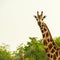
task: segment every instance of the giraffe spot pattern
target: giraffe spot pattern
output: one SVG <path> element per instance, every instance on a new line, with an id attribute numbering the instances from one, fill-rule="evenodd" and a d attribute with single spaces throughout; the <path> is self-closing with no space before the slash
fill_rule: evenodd
<path id="1" fill-rule="evenodd" d="M 55 49 L 58 51 L 59 51 L 59 48 Z"/>
<path id="2" fill-rule="evenodd" d="M 43 40 L 45 41 L 43 41 L 44 45 L 47 45 L 47 41 Z"/>
<path id="3" fill-rule="evenodd" d="M 51 40 L 47 39 L 48 42 Z"/>
<path id="4" fill-rule="evenodd" d="M 54 46 L 54 49 L 56 49 L 56 46 Z"/>
<path id="5" fill-rule="evenodd" d="M 51 37 L 50 39 L 51 43 L 53 40 Z"/>
<path id="6" fill-rule="evenodd" d="M 45 36 L 45 34 L 43 34 L 43 39 Z"/>
<path id="7" fill-rule="evenodd" d="M 57 59 L 60 60 L 60 57 Z"/>
<path id="8" fill-rule="evenodd" d="M 52 48 L 51 53 L 54 53 L 56 51 L 53 49 Z"/>
<path id="9" fill-rule="evenodd" d="M 52 59 L 52 54 L 51 57 Z"/>
<path id="10" fill-rule="evenodd" d="M 52 47 L 52 44 L 51 43 L 48 45 L 49 49 L 53 48 Z"/>
<path id="11" fill-rule="evenodd" d="M 45 31 L 41 30 L 43 34 L 43 32 Z"/>
<path id="12" fill-rule="evenodd" d="M 50 54 L 46 54 L 48 55 L 49 58 L 50 56 Z"/>
<path id="13" fill-rule="evenodd" d="M 46 32 L 44 31 L 46 30 L 41 29 L 42 33 Z"/>
<path id="14" fill-rule="evenodd" d="M 49 51 L 48 48 L 45 48 L 45 51 L 48 52 Z"/>
<path id="15" fill-rule="evenodd" d="M 44 31 L 46 31 L 46 28 L 44 28 Z"/>
<path id="16" fill-rule="evenodd" d="M 53 60 L 56 60 L 56 55 L 54 54 L 53 56 Z"/>
<path id="17" fill-rule="evenodd" d="M 52 41 L 52 44 L 55 45 L 54 41 Z"/>
<path id="18" fill-rule="evenodd" d="M 44 28 L 40 27 L 42 31 L 42 29 Z"/>
<path id="19" fill-rule="evenodd" d="M 58 56 L 58 51 L 55 52 L 56 56 Z"/>
<path id="20" fill-rule="evenodd" d="M 46 36 L 47 38 L 49 35 L 47 31 Z"/>
<path id="21" fill-rule="evenodd" d="M 42 28 L 44 26 L 42 23 Z"/>
<path id="22" fill-rule="evenodd" d="M 59 54 L 60 56 L 60 52 L 59 50 Z"/>

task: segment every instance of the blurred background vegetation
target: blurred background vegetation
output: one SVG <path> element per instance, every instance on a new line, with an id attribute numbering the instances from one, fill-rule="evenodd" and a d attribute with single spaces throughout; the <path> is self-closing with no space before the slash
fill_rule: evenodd
<path id="1" fill-rule="evenodd" d="M 27 42 L 27 45 L 23 46 L 21 45 L 17 47 L 19 48 L 15 49 L 17 50 L 12 52 L 8 50 L 9 46 L 4 44 L 3 46 L 0 46 L 0 60 L 22 60 L 22 55 L 23 53 L 24 60 L 49 60 L 49 59 L 46 54 L 43 46 L 43 40 L 42 39 L 38 40 L 37 38 L 33 37 L 29 37 L 30 41 L 31 42 Z M 55 43 L 59 46 L 60 46 L 60 37 L 56 37 L 58 38 L 54 38 Z"/>

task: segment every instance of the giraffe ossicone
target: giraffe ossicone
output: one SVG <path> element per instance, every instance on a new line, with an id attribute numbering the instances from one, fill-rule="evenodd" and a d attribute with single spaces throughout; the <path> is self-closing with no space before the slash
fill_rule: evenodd
<path id="1" fill-rule="evenodd" d="M 37 12 L 37 16 L 34 16 L 38 22 L 41 21 L 45 20 L 43 19 L 47 17 L 45 16 L 43 16 L 43 12 L 42 10 L 40 16 L 38 10 Z"/>
<path id="2" fill-rule="evenodd" d="M 48 27 L 47 26 L 44 22 L 43 19 L 47 16 L 43 16 L 43 10 L 39 16 L 39 12 L 37 10 L 37 16 L 34 16 L 36 19 L 38 23 L 38 25 L 40 28 L 43 38 L 44 50 L 45 48 L 46 53 L 50 60 L 60 60 L 60 47 L 57 46 L 53 39 Z M 43 21 L 43 22 L 42 23 L 42 21 Z"/>

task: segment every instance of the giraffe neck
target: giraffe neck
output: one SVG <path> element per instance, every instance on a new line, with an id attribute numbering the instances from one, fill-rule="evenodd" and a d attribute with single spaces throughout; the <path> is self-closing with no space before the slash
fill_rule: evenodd
<path id="1" fill-rule="evenodd" d="M 55 60 L 56 58 L 55 54 L 56 55 L 58 56 L 58 54 L 60 50 L 60 49 L 55 43 L 52 38 L 51 34 L 47 26 L 44 22 L 38 22 L 38 24 L 41 30 L 43 38 L 44 48 L 46 52 L 46 53 L 50 60 L 53 60 L 51 59 Z M 58 59 L 57 58 L 57 60 L 58 60 Z M 60 59 L 59 58 L 59 60 L 60 60 Z"/>
<path id="2" fill-rule="evenodd" d="M 44 22 L 38 22 L 38 24 L 42 33 L 43 39 L 47 39 L 47 38 L 51 40 L 52 38 L 51 34 L 47 26 Z M 52 41 L 53 41 L 53 40 L 52 39 Z"/>
<path id="3" fill-rule="evenodd" d="M 50 48 L 50 49 L 54 46 L 52 45 L 56 45 L 55 44 L 53 40 L 50 32 L 47 26 L 44 22 L 38 22 L 38 24 L 42 33 L 44 46 L 45 50 L 46 48 Z"/>

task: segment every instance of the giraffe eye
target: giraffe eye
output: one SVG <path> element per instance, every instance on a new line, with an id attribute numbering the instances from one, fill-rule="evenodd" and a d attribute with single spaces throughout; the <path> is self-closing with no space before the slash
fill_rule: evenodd
<path id="1" fill-rule="evenodd" d="M 39 20 L 37 19 L 36 19 L 37 21 Z"/>

